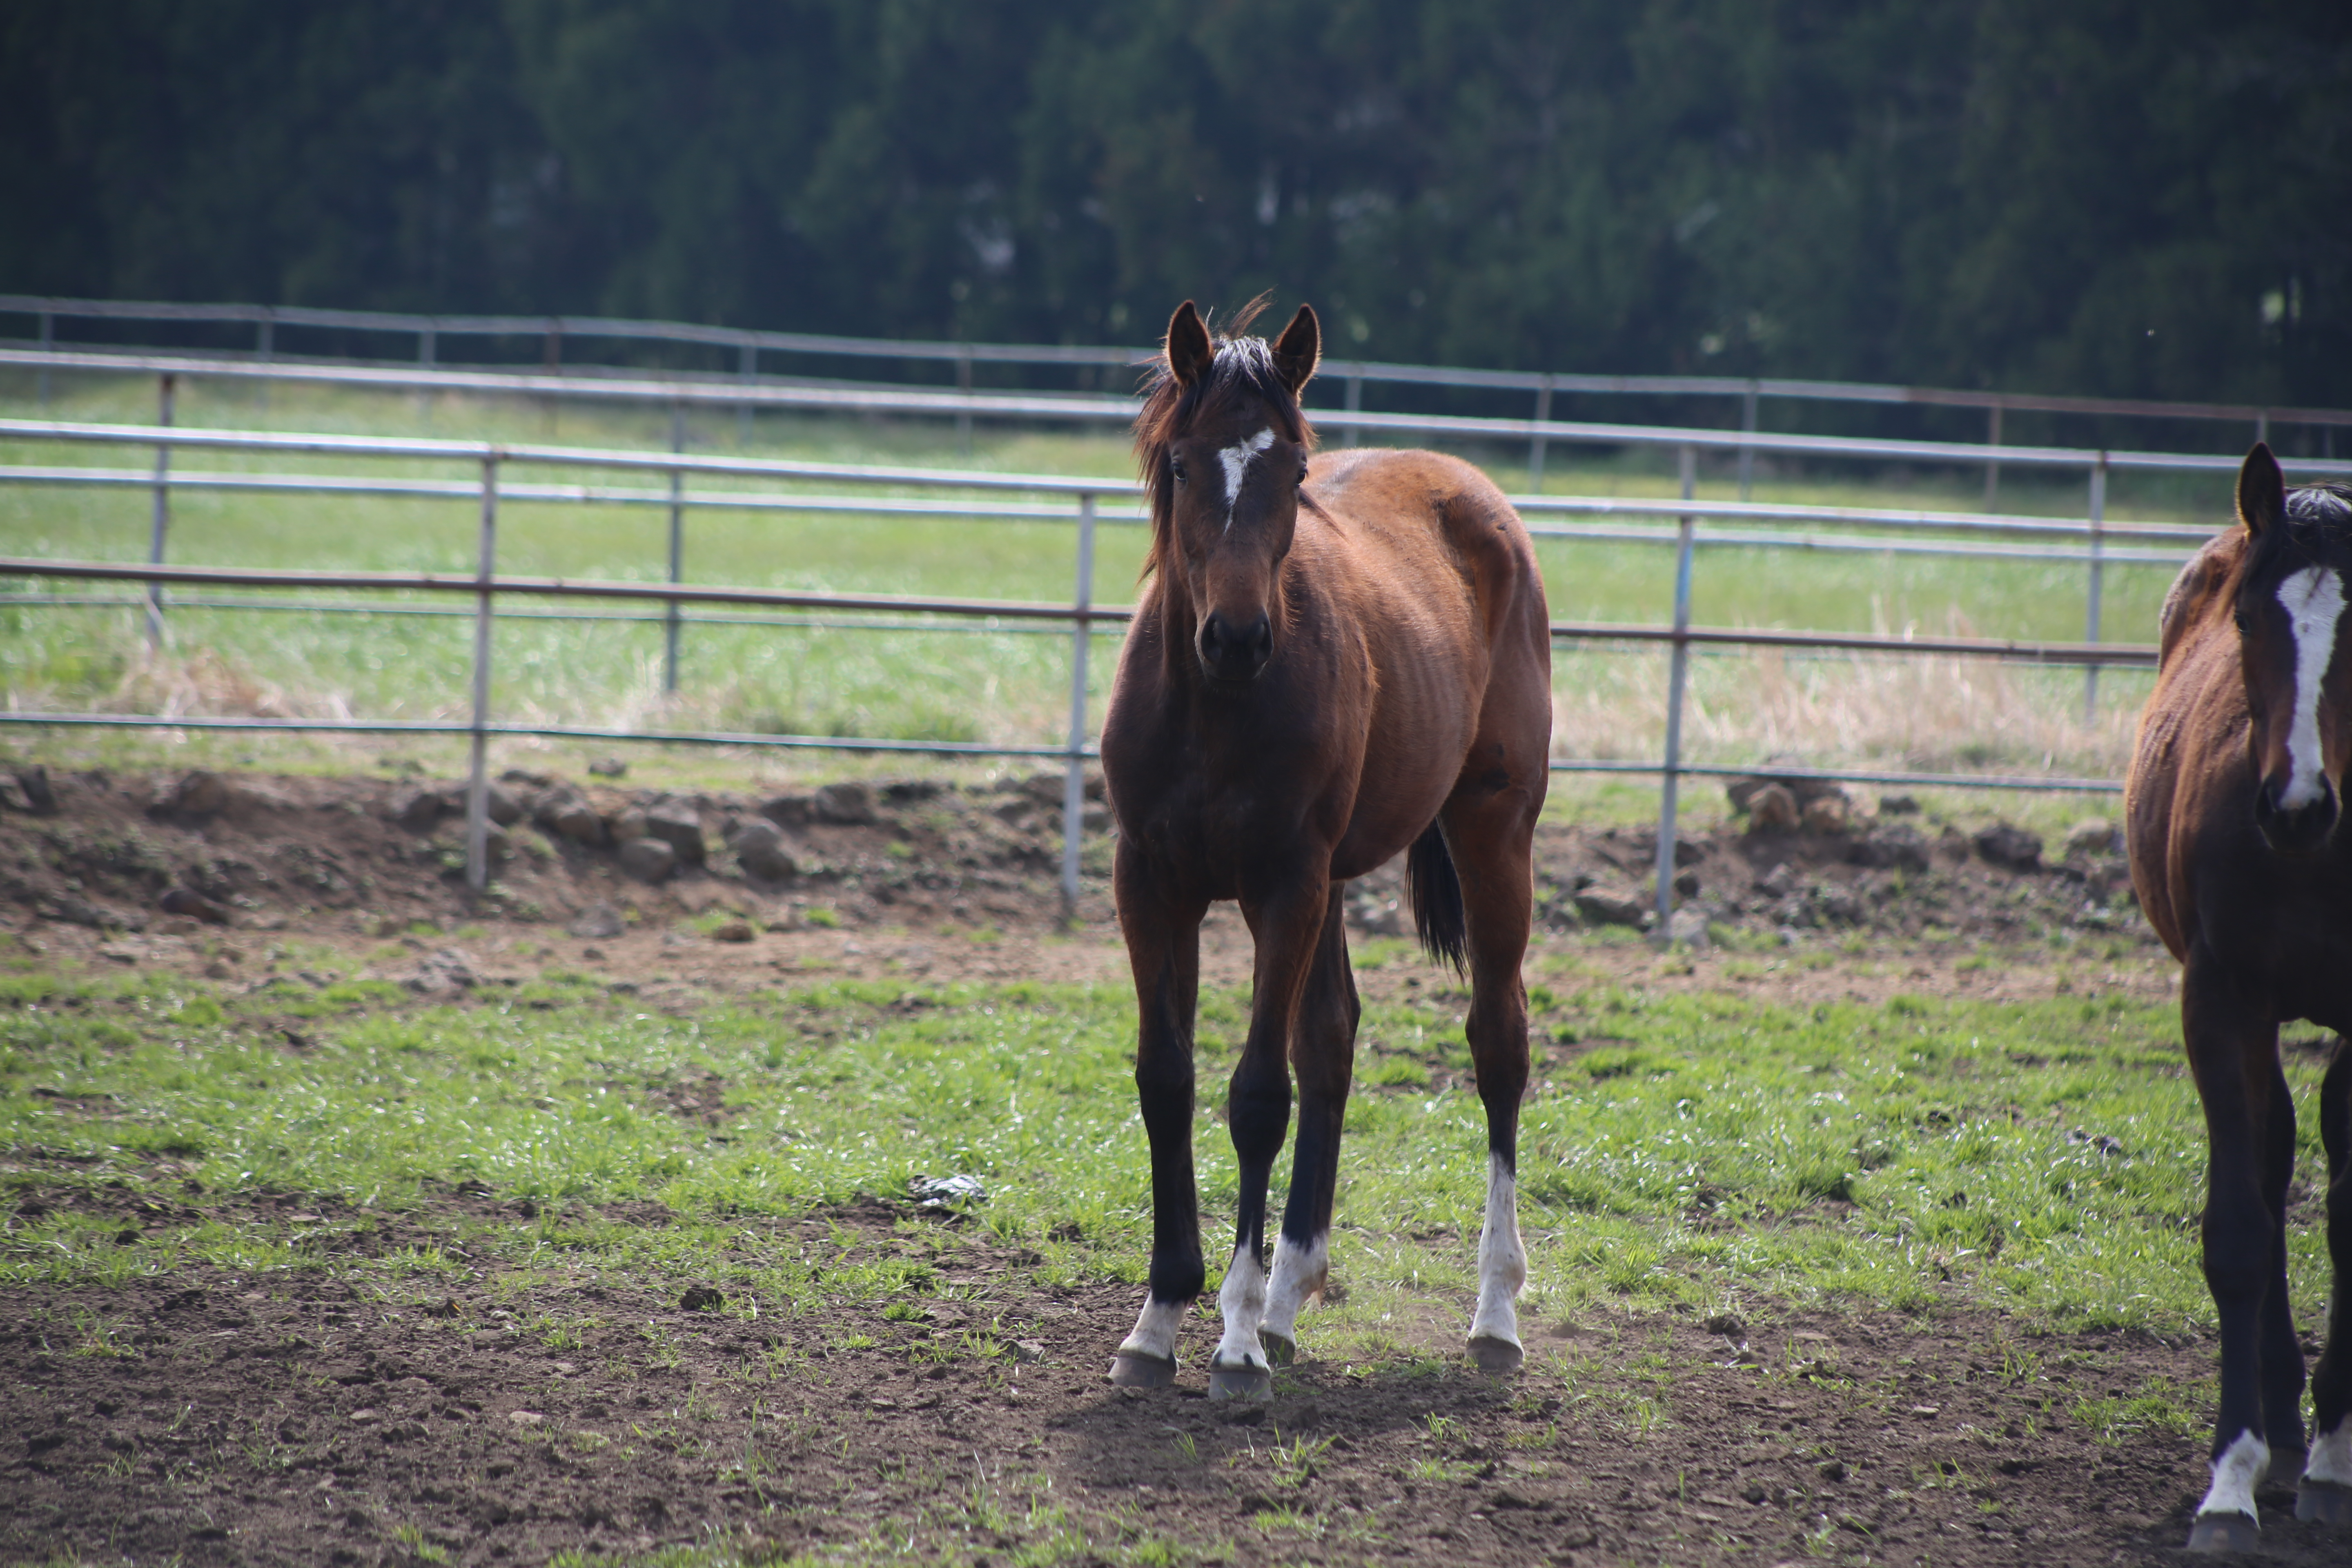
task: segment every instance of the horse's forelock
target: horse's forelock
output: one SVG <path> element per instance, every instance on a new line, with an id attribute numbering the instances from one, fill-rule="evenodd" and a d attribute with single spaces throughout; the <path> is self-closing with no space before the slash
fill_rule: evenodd
<path id="1" fill-rule="evenodd" d="M 2352 542 L 2352 487 L 2342 483 L 2326 482 L 2294 489 L 2287 493 L 2285 513 L 2289 524 L 2307 524 L 2323 537 L 2334 542 Z"/>

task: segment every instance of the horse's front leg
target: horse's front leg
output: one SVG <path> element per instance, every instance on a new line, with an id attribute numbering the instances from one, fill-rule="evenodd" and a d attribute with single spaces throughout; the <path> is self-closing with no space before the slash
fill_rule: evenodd
<path id="1" fill-rule="evenodd" d="M 1291 1056 L 1299 1095 L 1298 1127 L 1288 1200 L 1274 1258 L 1267 1309 L 1260 1330 L 1260 1340 L 1274 1361 L 1288 1363 L 1296 1354 L 1296 1319 L 1301 1308 L 1322 1293 L 1328 1278 L 1336 1174 L 1360 1006 L 1350 970 L 1341 901 L 1346 885 L 1333 885 L 1294 1030 Z"/>
<path id="2" fill-rule="evenodd" d="M 2204 1112 L 2209 1140 L 2208 1199 L 2201 1227 L 2204 1272 L 2220 1322 L 2221 1363 L 2219 1411 L 2211 1448 L 2210 1484 L 2198 1509 L 2189 1546 L 2191 1551 L 2252 1551 L 2260 1542 L 2255 1490 L 2267 1473 L 2272 1452 L 2263 1424 L 2260 1351 L 2266 1298 L 2272 1286 L 2278 1226 L 2262 1188 L 2269 1090 L 2266 1065 L 2275 1052 L 2277 1023 L 2251 1010 L 2214 956 L 2200 946 L 2191 949 L 2183 974 L 2182 1016 L 2187 1052 Z"/>
<path id="3" fill-rule="evenodd" d="M 1204 1274 L 1191 1136 L 1194 1107 L 1193 1041 L 1199 973 L 1199 931 L 1206 905 L 1176 891 L 1123 839 L 1115 862 L 1115 889 L 1138 997 L 1139 1027 L 1135 1078 L 1150 1153 L 1154 1229 L 1147 1299 L 1134 1330 L 1119 1346 L 1111 1363 L 1110 1381 L 1123 1386 L 1164 1387 L 1174 1382 L 1178 1334 L 1183 1318 L 1204 1285 Z"/>
<path id="4" fill-rule="evenodd" d="M 2315 1435 L 2298 1491 L 2296 1516 L 2303 1521 L 2352 1526 L 2352 1045 L 2340 1043 L 2320 1091 L 2320 1124 L 2330 1179 L 2326 1205 L 2326 1238 L 2334 1274 L 2325 1348 L 2311 1384 Z"/>
<path id="5" fill-rule="evenodd" d="M 1213 1399 L 1271 1397 L 1271 1367 L 1259 1333 L 1267 1306 L 1266 1209 L 1271 1170 L 1287 1128 L 1292 1094 L 1286 1056 L 1302 992 L 1323 928 L 1328 894 L 1325 871 L 1319 864 L 1305 874 L 1288 877 L 1258 899 L 1244 898 L 1244 912 L 1255 940 L 1253 1009 L 1248 1035 L 1229 1086 L 1229 1124 L 1239 1166 L 1236 1243 L 1220 1293 L 1223 1331 L 1211 1363 L 1210 1396 Z"/>

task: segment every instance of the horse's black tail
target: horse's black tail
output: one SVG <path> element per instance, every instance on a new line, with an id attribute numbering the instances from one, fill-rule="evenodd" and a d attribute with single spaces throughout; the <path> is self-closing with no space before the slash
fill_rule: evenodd
<path id="1" fill-rule="evenodd" d="M 1408 855 L 1408 878 L 1417 933 L 1421 943 L 1433 962 L 1451 965 L 1459 974 L 1465 968 L 1466 922 L 1460 879 L 1438 823 L 1433 820 L 1412 846 Z"/>

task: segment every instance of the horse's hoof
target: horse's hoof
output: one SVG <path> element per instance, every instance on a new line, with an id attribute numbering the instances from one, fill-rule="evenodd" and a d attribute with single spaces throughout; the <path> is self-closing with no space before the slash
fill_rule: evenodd
<path id="1" fill-rule="evenodd" d="M 2297 1491 L 2295 1516 L 2298 1521 L 2339 1526 L 2352 1526 L 2352 1487 L 2328 1481 L 2306 1479 L 2301 1482 Z"/>
<path id="2" fill-rule="evenodd" d="M 2198 1515 L 2188 1545 L 2189 1551 L 2200 1552 L 2247 1552 L 2259 1551 L 2261 1539 L 2258 1524 L 2251 1516 L 2236 1512 L 2216 1513 Z"/>
<path id="3" fill-rule="evenodd" d="M 1270 1369 L 1244 1366 L 1230 1368 L 1213 1367 L 1210 1373 L 1208 1397 L 1213 1401 L 1238 1400 L 1251 1402 L 1266 1402 L 1272 1398 L 1272 1376 Z"/>
<path id="4" fill-rule="evenodd" d="M 1290 1365 L 1297 1359 L 1297 1343 L 1294 1338 L 1262 1331 L 1260 1334 L 1261 1344 L 1270 1363 L 1276 1365 Z"/>
<path id="5" fill-rule="evenodd" d="M 1140 1352 L 1120 1351 L 1115 1354 L 1109 1372 L 1109 1380 L 1114 1386 L 1141 1388 L 1166 1388 L 1175 1384 L 1176 1363 L 1172 1358 L 1162 1358 Z"/>
<path id="6" fill-rule="evenodd" d="M 1510 1375 L 1519 1371 L 1524 1362 L 1524 1352 L 1518 1344 L 1490 1335 L 1482 1335 L 1471 1337 L 1467 1346 L 1469 1356 L 1480 1372 L 1493 1375 Z"/>

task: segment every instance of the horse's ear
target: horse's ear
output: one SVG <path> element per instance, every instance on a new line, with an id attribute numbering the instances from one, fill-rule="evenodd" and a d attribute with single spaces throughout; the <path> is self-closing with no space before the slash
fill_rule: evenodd
<path id="1" fill-rule="evenodd" d="M 1310 306 L 1303 303 L 1271 350 L 1276 369 L 1295 396 L 1302 391 L 1319 363 L 1319 322 Z"/>
<path id="2" fill-rule="evenodd" d="M 1165 341 L 1166 356 L 1172 374 L 1180 384 L 1192 387 L 1208 374 L 1213 360 L 1213 347 L 1208 331 L 1192 300 L 1186 300 L 1172 315 Z"/>
<path id="3" fill-rule="evenodd" d="M 2267 443 L 2258 441 L 2248 454 L 2242 468 L 2237 485 L 2237 512 L 2251 536 L 2258 537 L 2280 521 L 2284 511 L 2284 483 L 2280 467 Z"/>

